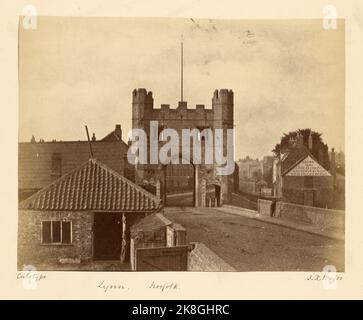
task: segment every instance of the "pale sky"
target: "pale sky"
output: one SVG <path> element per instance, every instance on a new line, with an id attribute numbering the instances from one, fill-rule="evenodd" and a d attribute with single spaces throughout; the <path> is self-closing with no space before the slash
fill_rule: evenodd
<path id="1" fill-rule="evenodd" d="M 20 30 L 19 51 L 19 89 L 20 93 L 19 128 L 19 141 L 29 141 L 33 134 L 37 140 L 86 140 L 84 125 L 87 124 L 90 132 L 101 138 L 113 130 L 116 123 L 121 123 L 124 141 L 131 126 L 131 96 L 133 88 L 145 88 L 153 92 L 155 108 L 164 103 L 176 107 L 180 97 L 180 40 L 182 34 L 184 39 L 184 99 L 192 109 L 197 104 L 204 104 L 210 109 L 213 90 L 225 88 L 234 90 L 234 116 L 236 132 L 236 159 L 248 155 L 255 158 L 269 155 L 283 133 L 300 128 L 308 128 L 323 133 L 323 139 L 329 146 L 344 151 L 345 78 L 344 23 L 339 20 L 337 30 L 323 30 L 321 20 L 226 20 L 118 18 L 40 17 L 37 22 L 37 30 Z"/>

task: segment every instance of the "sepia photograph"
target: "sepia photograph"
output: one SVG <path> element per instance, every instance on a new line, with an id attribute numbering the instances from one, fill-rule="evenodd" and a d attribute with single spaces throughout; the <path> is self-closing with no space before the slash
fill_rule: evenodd
<path id="1" fill-rule="evenodd" d="M 233 19 L 61 16 L 37 16 L 36 21 L 20 15 L 18 29 L 18 80 L 19 86 L 17 271 L 90 271 L 131 272 L 135 271 L 228 272 L 324 272 L 344 272 L 346 268 L 345 253 L 345 170 L 345 85 L 345 19 L 324 24 L 321 19 Z"/>

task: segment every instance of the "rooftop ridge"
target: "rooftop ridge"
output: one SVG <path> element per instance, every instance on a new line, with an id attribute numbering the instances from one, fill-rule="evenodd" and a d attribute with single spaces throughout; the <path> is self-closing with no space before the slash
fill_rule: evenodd
<path id="1" fill-rule="evenodd" d="M 104 164 L 94 158 L 90 158 L 85 162 L 75 168 L 54 181 L 31 196 L 19 203 L 19 209 L 23 209 L 56 210 L 60 207 L 63 207 L 58 210 L 68 210 L 115 211 L 115 207 L 120 208 L 116 211 L 154 211 L 160 209 L 161 203 L 159 198 L 126 178 Z M 77 180 L 78 182 L 80 173 L 86 181 L 83 182 L 82 187 L 92 189 L 90 198 L 84 202 L 78 199 L 78 194 L 82 192 L 78 191 L 76 196 L 64 199 L 63 196 L 58 194 L 59 185 L 65 184 L 74 191 L 71 182 Z M 110 193 L 106 193 L 104 201 L 95 203 L 92 197 L 94 192 L 100 192 L 98 186 L 90 185 L 88 180 L 91 176 L 91 181 L 96 174 L 101 174 L 101 177 L 111 176 L 106 181 Z M 61 199 L 60 203 L 55 206 L 47 204 L 44 209 L 44 205 L 39 204 L 44 197 L 50 196 L 49 193 L 53 196 L 57 196 Z M 126 202 L 126 208 L 124 204 L 125 202 L 121 200 L 125 195 L 132 195 L 136 198 Z M 115 187 L 112 179 L 117 179 L 115 181 L 119 181 Z M 87 197 L 89 193 L 87 190 L 83 192 Z M 118 188 L 117 193 L 111 188 Z M 36 202 L 36 208 L 32 208 Z M 111 179 L 111 186 L 110 185 L 109 179 Z M 86 173 L 82 172 L 86 169 Z M 56 191 L 56 195 L 52 194 Z M 78 177 L 73 176 L 78 175 Z"/>

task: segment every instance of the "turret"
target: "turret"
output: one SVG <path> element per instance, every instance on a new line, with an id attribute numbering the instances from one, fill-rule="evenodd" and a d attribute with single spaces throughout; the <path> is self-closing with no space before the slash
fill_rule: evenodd
<path id="1" fill-rule="evenodd" d="M 228 127 L 233 127 L 233 110 L 234 106 L 233 97 L 233 91 L 226 89 L 222 89 L 220 90 L 215 90 L 213 95 L 212 104 L 213 111 L 215 123 L 216 126 L 220 127 L 224 124 L 227 124 Z"/>
<path id="2" fill-rule="evenodd" d="M 153 101 L 152 92 L 147 90 L 143 88 L 138 88 L 140 89 L 134 89 L 132 95 L 132 116 L 133 128 L 138 127 L 138 124 L 140 120 L 144 119 L 145 115 L 151 112 L 153 108 Z"/>

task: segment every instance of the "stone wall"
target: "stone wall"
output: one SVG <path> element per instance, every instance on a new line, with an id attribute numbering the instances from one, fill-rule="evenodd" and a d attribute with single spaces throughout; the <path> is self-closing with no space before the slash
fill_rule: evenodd
<path id="1" fill-rule="evenodd" d="M 188 261 L 188 271 L 199 271 L 206 272 L 204 271 L 216 272 L 220 272 L 237 271 L 202 243 L 191 243 L 193 247 L 192 251 L 189 252 Z"/>
<path id="2" fill-rule="evenodd" d="M 313 207 L 294 204 L 283 202 L 276 202 L 276 216 L 299 223 L 309 225 L 313 225 L 318 227 L 322 229 L 334 229 L 343 230 L 345 226 L 345 211 L 337 210 L 326 209 L 317 207 Z"/>
<path id="3" fill-rule="evenodd" d="M 23 264 L 30 264 L 36 266 L 39 264 L 51 264 L 58 263 L 59 259 L 69 258 L 72 259 L 81 259 L 81 261 L 86 261 L 92 259 L 93 252 L 92 237 L 93 213 L 89 212 L 59 212 L 45 211 L 19 210 L 18 221 L 18 266 L 21 268 Z M 72 222 L 72 244 L 41 244 L 41 221 L 61 220 L 66 219 Z"/>
<path id="4" fill-rule="evenodd" d="M 231 196 L 231 204 L 234 206 L 240 207 L 252 210 L 257 210 L 257 201 L 254 201 L 246 197 L 246 196 L 234 193 L 232 193 Z"/>
<path id="5" fill-rule="evenodd" d="M 260 215 L 267 216 L 272 216 L 273 208 L 273 201 L 269 200 L 258 199 L 258 211 Z"/>

